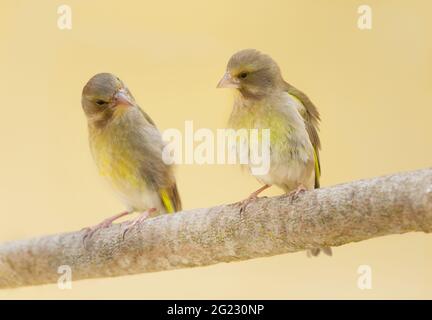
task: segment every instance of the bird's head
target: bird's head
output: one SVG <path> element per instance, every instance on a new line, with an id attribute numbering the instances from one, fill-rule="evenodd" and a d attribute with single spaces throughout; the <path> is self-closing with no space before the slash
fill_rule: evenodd
<path id="1" fill-rule="evenodd" d="M 135 106 L 135 101 L 130 92 L 121 80 L 113 74 L 107 73 L 99 73 L 92 77 L 83 88 L 82 97 L 82 106 L 88 118 L 97 120 L 102 119 L 107 119 L 113 116 L 116 110 Z"/>
<path id="2" fill-rule="evenodd" d="M 218 88 L 234 88 L 239 90 L 245 98 L 262 98 L 283 84 L 283 81 L 279 67 L 271 57 L 254 49 L 246 49 L 238 52 L 233 55 L 228 62 L 225 74 L 217 85 Z"/>

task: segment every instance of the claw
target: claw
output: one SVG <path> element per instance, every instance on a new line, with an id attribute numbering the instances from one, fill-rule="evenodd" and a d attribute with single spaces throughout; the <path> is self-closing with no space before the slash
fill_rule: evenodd
<path id="1" fill-rule="evenodd" d="M 125 235 L 136 225 L 141 223 L 149 217 L 149 215 L 150 215 L 157 210 L 156 208 L 152 208 L 144 212 L 137 218 L 129 222 L 127 226 L 125 228 L 122 234 L 122 238 L 123 240 L 125 239 Z"/>
<path id="2" fill-rule="evenodd" d="M 116 220 L 130 213 L 129 211 L 126 211 L 111 217 L 92 227 L 87 227 L 82 229 L 83 232 L 84 230 L 84 234 L 82 239 L 84 247 L 85 246 L 86 246 L 87 241 L 99 230 L 107 228 L 111 226 L 115 220 Z"/>
<path id="3" fill-rule="evenodd" d="M 240 214 L 244 213 L 246 211 L 246 207 L 252 202 L 257 200 L 259 198 L 256 196 L 250 196 L 244 200 L 239 202 L 240 208 Z"/>
<path id="4" fill-rule="evenodd" d="M 245 212 L 247 206 L 252 202 L 257 200 L 258 198 L 258 196 L 261 192 L 270 187 L 270 185 L 266 185 L 268 184 L 265 185 L 249 195 L 249 197 L 244 200 L 239 202 L 240 208 L 240 215 L 244 212 Z"/>
<path id="5" fill-rule="evenodd" d="M 299 185 L 296 189 L 292 191 L 287 194 L 288 197 L 291 197 L 292 200 L 296 200 L 300 194 L 308 190 L 303 185 Z"/>

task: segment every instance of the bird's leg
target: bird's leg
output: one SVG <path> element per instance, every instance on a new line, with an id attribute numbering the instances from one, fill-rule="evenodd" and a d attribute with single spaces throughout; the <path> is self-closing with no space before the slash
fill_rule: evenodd
<path id="1" fill-rule="evenodd" d="M 287 192 L 287 196 L 292 198 L 293 200 L 297 199 L 300 194 L 308 190 L 303 184 L 299 184 L 297 188 L 288 193 Z"/>
<path id="2" fill-rule="evenodd" d="M 92 227 L 89 227 L 82 229 L 86 231 L 83 237 L 84 244 L 86 240 L 91 238 L 96 231 L 102 229 L 106 228 L 112 225 L 113 222 L 118 219 L 122 217 L 131 213 L 131 211 L 125 211 L 106 219 L 100 223 Z"/>
<path id="3" fill-rule="evenodd" d="M 126 233 L 136 225 L 143 222 L 145 220 L 154 212 L 158 210 L 155 208 L 150 208 L 142 213 L 135 219 L 129 222 L 123 232 L 122 238 L 124 239 Z"/>
<path id="4" fill-rule="evenodd" d="M 266 184 L 260 188 L 252 193 L 244 200 L 240 202 L 240 213 L 243 213 L 246 209 L 247 205 L 251 202 L 256 200 L 257 199 L 259 194 L 271 186 L 271 185 Z"/>

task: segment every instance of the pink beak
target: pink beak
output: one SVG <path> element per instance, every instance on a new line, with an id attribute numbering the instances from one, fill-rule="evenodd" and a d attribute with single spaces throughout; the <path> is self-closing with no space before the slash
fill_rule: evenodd
<path id="1" fill-rule="evenodd" d="M 217 86 L 217 88 L 240 88 L 240 84 L 238 80 L 233 78 L 229 72 L 227 71 L 219 82 Z"/>
<path id="2" fill-rule="evenodd" d="M 134 104 L 134 103 L 132 99 L 129 95 L 125 89 L 120 89 L 115 95 L 115 106 L 122 105 L 129 106 L 133 106 Z"/>

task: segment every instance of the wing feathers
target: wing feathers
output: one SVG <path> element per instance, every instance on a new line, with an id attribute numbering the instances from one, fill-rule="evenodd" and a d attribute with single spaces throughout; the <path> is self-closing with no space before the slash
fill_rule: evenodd
<path id="1" fill-rule="evenodd" d="M 285 82 L 285 90 L 291 95 L 298 99 L 302 104 L 304 108 L 300 112 L 305 122 L 306 128 L 311 142 L 314 148 L 315 168 L 315 188 L 319 188 L 320 185 L 319 180 L 321 173 L 321 168 L 320 164 L 319 151 L 321 148 L 321 143 L 318 134 L 318 129 L 320 118 L 319 112 L 316 107 L 308 97 L 304 93 L 293 86 Z"/>

